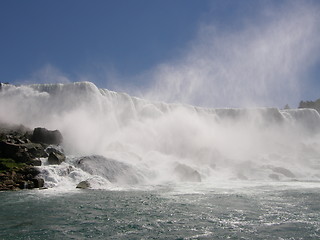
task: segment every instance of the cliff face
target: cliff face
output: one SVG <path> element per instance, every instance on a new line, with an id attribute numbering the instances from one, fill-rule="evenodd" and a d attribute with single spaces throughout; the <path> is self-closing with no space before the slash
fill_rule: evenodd
<path id="1" fill-rule="evenodd" d="M 299 108 L 309 108 L 314 109 L 318 111 L 319 114 L 320 112 L 320 99 L 315 100 L 317 101 L 301 101 L 299 104 Z"/>

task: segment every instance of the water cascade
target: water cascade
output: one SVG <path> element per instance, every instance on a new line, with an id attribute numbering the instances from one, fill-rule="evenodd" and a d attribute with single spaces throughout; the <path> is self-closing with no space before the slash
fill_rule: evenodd
<path id="1" fill-rule="evenodd" d="M 51 129 L 59 129 L 64 137 L 63 147 L 67 155 L 67 161 L 59 165 L 49 165 L 43 159 L 42 173 L 49 187 L 67 186 L 74 188 L 79 182 L 87 180 L 93 188 L 108 188 L 112 186 L 136 185 L 143 184 L 149 185 L 183 181 L 200 182 L 257 180 L 262 181 L 320 180 L 320 150 L 319 141 L 320 117 L 317 111 L 310 109 L 296 109 L 280 110 L 276 108 L 236 109 L 212 109 L 180 104 L 169 104 L 161 102 L 152 102 L 125 94 L 97 88 L 92 82 L 80 82 L 67 84 L 48 84 L 21 86 L 3 85 L 0 94 L 0 121 L 26 125 L 31 128 L 42 126 Z"/>

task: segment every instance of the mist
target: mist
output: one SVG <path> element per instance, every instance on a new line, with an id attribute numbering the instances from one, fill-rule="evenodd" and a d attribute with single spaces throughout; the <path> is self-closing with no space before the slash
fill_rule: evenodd
<path id="1" fill-rule="evenodd" d="M 206 18 L 199 22 L 199 26 L 194 38 L 190 39 L 188 43 L 175 51 L 168 60 L 164 60 L 153 67 L 136 75 L 124 76 L 114 64 L 93 63 L 99 67 L 91 71 L 84 72 L 80 70 L 73 74 L 69 74 L 50 64 L 46 64 L 26 78 L 17 80 L 20 84 L 43 83 L 65 83 L 83 81 L 94 82 L 97 86 L 120 92 L 124 92 L 145 99 L 170 103 L 182 103 L 196 106 L 216 108 L 235 107 L 273 107 L 282 108 L 287 104 L 295 108 L 301 100 L 309 100 L 307 94 L 314 91 L 314 80 L 310 79 L 310 72 L 320 61 L 319 55 L 320 47 L 320 28 L 319 5 L 311 1 L 283 1 L 276 3 L 259 2 L 255 7 L 255 13 L 250 15 L 241 14 L 231 22 L 229 26 L 219 24 L 216 18 L 208 13 Z"/>
<path id="2" fill-rule="evenodd" d="M 319 59 L 320 34 L 319 23 L 319 6 L 307 1 L 285 1 L 275 7 L 264 3 L 254 16 L 242 16 L 242 19 L 237 19 L 236 27 L 223 28 L 211 21 L 200 24 L 197 36 L 179 56 L 168 62 L 163 62 L 141 77 L 151 84 L 144 94 L 144 98 L 169 102 L 179 102 L 208 107 L 282 107 L 286 104 L 297 106 L 305 90 L 312 87 L 312 83 L 308 81 L 308 71 Z"/>
<path id="3" fill-rule="evenodd" d="M 83 156 L 100 155 L 131 166 L 133 172 L 142 177 L 143 182 L 157 184 L 167 182 L 194 181 L 215 181 L 224 179 L 267 180 L 273 178 L 279 180 L 294 179 L 318 179 L 319 134 L 320 116 L 316 111 L 311 109 L 289 110 L 280 110 L 276 108 L 226 109 L 201 108 L 180 104 L 169 104 L 136 98 L 125 94 L 97 88 L 92 82 L 63 84 L 44 84 L 24 86 L 4 85 L 0 94 L 0 107 L 1 121 L 16 124 L 23 124 L 31 128 L 40 126 L 61 131 L 64 138 L 63 146 L 68 156 Z M 93 159 L 92 163 L 96 170 L 104 167 L 103 162 Z"/>

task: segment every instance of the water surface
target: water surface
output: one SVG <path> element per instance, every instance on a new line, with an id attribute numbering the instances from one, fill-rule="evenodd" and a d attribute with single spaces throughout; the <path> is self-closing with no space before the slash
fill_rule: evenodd
<path id="1" fill-rule="evenodd" d="M 0 239 L 7 239 L 160 239 L 304 239 L 320 239 L 320 197 L 318 183 L 298 183 L 265 185 L 261 184 L 237 184 L 233 187 L 229 183 L 222 187 L 209 187 L 202 184 L 158 186 L 150 190 L 141 189 L 108 191 L 104 190 L 76 190 L 70 191 L 42 190 L 11 192 L 0 192 L 0 224 Z"/>

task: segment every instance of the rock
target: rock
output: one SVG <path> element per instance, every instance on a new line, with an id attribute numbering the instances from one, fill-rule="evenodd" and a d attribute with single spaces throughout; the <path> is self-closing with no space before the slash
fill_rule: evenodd
<path id="1" fill-rule="evenodd" d="M 201 176 L 198 171 L 194 170 L 194 169 L 184 164 L 178 164 L 174 169 L 174 171 L 177 175 L 181 181 L 199 182 L 201 182 Z"/>
<path id="2" fill-rule="evenodd" d="M 291 178 L 295 178 L 295 175 L 289 170 L 285 168 L 281 167 L 274 167 L 272 168 L 273 172 L 282 174 L 283 175 L 286 177 Z"/>
<path id="3" fill-rule="evenodd" d="M 7 176 L 5 173 L 0 173 L 0 180 L 5 180 Z"/>
<path id="4" fill-rule="evenodd" d="M 5 180 L 4 183 L 6 185 L 14 185 L 15 184 L 13 180 L 9 179 L 11 180 Z"/>
<path id="5" fill-rule="evenodd" d="M 56 152 L 51 152 L 49 155 L 48 159 L 48 163 L 51 165 L 58 165 L 62 163 L 64 161 L 65 161 L 66 158 L 64 154 Z"/>
<path id="6" fill-rule="evenodd" d="M 44 186 L 44 179 L 40 178 L 34 178 L 31 180 L 34 184 L 34 187 L 37 188 L 43 188 Z"/>
<path id="7" fill-rule="evenodd" d="M 4 141 L 0 141 L 0 149 L 1 157 L 6 158 L 11 158 L 16 160 L 20 160 L 20 158 L 25 150 L 26 149 L 21 148 L 19 145 Z"/>
<path id="8" fill-rule="evenodd" d="M 139 183 L 143 181 L 143 177 L 135 167 L 129 164 L 125 163 L 112 159 L 97 155 L 93 155 L 91 156 L 86 156 L 79 158 L 77 162 L 76 161 L 76 166 L 80 168 L 84 171 L 89 173 L 92 175 L 97 175 L 102 177 L 113 183 L 131 184 L 135 184 Z"/>
<path id="9" fill-rule="evenodd" d="M 19 169 L 18 173 L 22 175 L 25 179 L 30 180 L 38 175 L 40 172 L 37 168 L 29 166 L 25 167 L 21 169 Z"/>
<path id="10" fill-rule="evenodd" d="M 48 157 L 48 155 L 45 151 L 44 147 L 40 144 L 36 143 L 23 143 L 25 144 L 20 144 L 20 146 L 25 148 L 27 151 L 33 158 Z"/>
<path id="11" fill-rule="evenodd" d="M 21 181 L 19 182 L 18 182 L 20 190 L 21 189 L 26 189 L 27 187 L 27 182 L 25 181 Z"/>
<path id="12" fill-rule="evenodd" d="M 269 178 L 271 178 L 271 179 L 279 181 L 280 179 L 279 175 L 275 174 L 269 174 Z"/>
<path id="13" fill-rule="evenodd" d="M 48 155 L 49 154 L 52 152 L 62 154 L 64 154 L 64 151 L 62 147 L 60 146 L 55 145 L 52 145 L 48 146 L 45 150 L 45 151 Z"/>
<path id="14" fill-rule="evenodd" d="M 35 188 L 35 185 L 33 181 L 27 181 L 26 183 L 26 187 L 27 189 L 31 189 Z"/>
<path id="15" fill-rule="evenodd" d="M 86 180 L 81 182 L 75 187 L 78 188 L 82 189 L 86 189 L 90 188 L 90 183 Z"/>
<path id="16" fill-rule="evenodd" d="M 42 165 L 42 161 L 39 159 L 33 159 L 31 163 L 30 161 L 30 165 L 35 166 L 41 166 Z"/>
<path id="17" fill-rule="evenodd" d="M 18 162 L 27 163 L 32 163 L 35 158 L 43 157 L 47 157 L 48 156 L 41 144 L 33 143 L 16 144 L 3 141 L 0 141 L 0 157 L 13 159 Z"/>
<path id="18" fill-rule="evenodd" d="M 5 173 L 1 173 L 0 180 L 0 190 L 8 190 L 27 189 L 31 189 L 38 186 L 42 187 L 44 183 L 44 180 L 36 177 L 40 172 L 38 169 L 30 166 L 26 166 L 24 163 L 23 167 L 15 167 L 16 170 L 10 170 L 12 171 L 7 170 Z M 8 160 L 6 164 L 10 164 L 15 163 Z"/>
<path id="19" fill-rule="evenodd" d="M 0 190 L 17 190 L 18 188 L 23 189 L 31 189 L 35 187 L 40 188 L 44 187 L 44 180 L 36 177 L 40 172 L 38 169 L 32 166 L 41 166 L 41 157 L 48 157 L 44 147 L 48 146 L 46 142 L 60 143 L 62 139 L 61 133 L 58 131 L 48 131 L 47 138 L 52 139 L 48 141 L 36 143 L 29 141 L 33 135 L 30 130 L 21 125 L 17 126 L 6 124 L 0 122 Z M 59 161 L 64 158 L 59 155 Z"/>
<path id="20" fill-rule="evenodd" d="M 61 131 L 56 130 L 52 131 L 45 129 L 47 128 L 41 128 L 39 127 L 34 129 L 31 139 L 32 142 L 50 144 L 59 144 L 62 142 L 63 138 L 60 132 Z"/>

